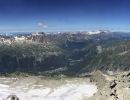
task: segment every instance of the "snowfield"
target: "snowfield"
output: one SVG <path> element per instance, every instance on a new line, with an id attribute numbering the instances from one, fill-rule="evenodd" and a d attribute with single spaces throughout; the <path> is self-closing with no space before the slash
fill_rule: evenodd
<path id="1" fill-rule="evenodd" d="M 6 98 L 10 95 L 16 95 L 18 96 L 20 100 L 86 100 L 84 99 L 93 96 L 93 94 L 97 92 L 97 87 L 93 84 L 88 83 L 85 79 L 73 79 L 55 80 L 45 80 L 41 81 L 41 80 L 35 78 L 23 79 L 4 79 L 1 78 L 0 81 L 0 100 L 6 100 Z M 48 81 L 48 85 L 47 83 Z M 38 81 L 35 81 L 36 80 Z"/>

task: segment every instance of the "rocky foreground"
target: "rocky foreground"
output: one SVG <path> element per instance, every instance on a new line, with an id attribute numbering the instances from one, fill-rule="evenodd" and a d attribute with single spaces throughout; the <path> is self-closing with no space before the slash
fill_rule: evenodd
<path id="1" fill-rule="evenodd" d="M 12 100 L 7 98 L 16 98 L 16 100 L 44 100 L 42 99 L 49 100 L 130 100 L 130 72 L 119 72 L 115 73 L 111 72 L 105 73 L 105 74 L 99 71 L 95 71 L 97 72 L 93 72 L 91 77 L 89 78 L 63 78 L 56 80 L 53 78 L 47 79 L 49 78 L 41 77 L 37 77 L 33 76 L 18 78 L 0 78 L 0 100 Z"/>
<path id="2" fill-rule="evenodd" d="M 98 92 L 91 98 L 88 100 L 130 100 L 130 72 L 123 72 L 117 73 L 113 75 L 106 75 L 100 72 L 100 71 L 96 71 L 98 72 L 95 72 L 91 79 L 91 81 L 96 82 L 96 83 L 98 87 Z"/>

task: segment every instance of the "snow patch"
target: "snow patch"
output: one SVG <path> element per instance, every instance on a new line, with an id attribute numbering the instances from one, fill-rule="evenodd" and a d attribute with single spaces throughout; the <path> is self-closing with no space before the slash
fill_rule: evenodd
<path id="1" fill-rule="evenodd" d="M 2 84 L 0 84 L 0 100 L 6 100 L 6 98 L 10 95 L 16 95 L 18 96 L 20 100 L 83 100 L 84 96 L 86 98 L 93 96 L 93 94 L 97 92 L 97 88 L 96 86 L 91 84 L 87 84 L 86 82 L 83 82 L 79 84 L 74 83 L 70 83 L 64 84 L 63 85 L 54 87 L 54 88 L 47 86 L 46 87 L 44 86 L 41 87 L 41 84 L 40 87 L 41 88 L 34 88 L 32 84 L 32 87 L 26 87 L 26 89 L 23 89 L 22 86 L 19 86 L 19 88 L 12 88 L 8 85 Z M 37 86 L 36 83 L 35 86 Z"/>

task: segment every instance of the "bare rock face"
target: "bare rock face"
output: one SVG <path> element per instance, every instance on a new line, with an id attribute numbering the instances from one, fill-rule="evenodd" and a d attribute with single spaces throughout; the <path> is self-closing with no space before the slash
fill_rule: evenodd
<path id="1" fill-rule="evenodd" d="M 130 73 L 128 72 L 124 72 L 126 73 L 120 73 L 114 76 L 113 75 L 113 80 L 109 81 L 108 80 L 104 87 L 103 88 L 99 88 L 98 92 L 91 98 L 89 99 L 92 100 L 130 100 Z M 99 80 L 99 83 L 97 84 L 99 84 L 102 78 L 98 77 L 95 78 L 97 78 L 96 80 L 100 79 Z"/>
<path id="2" fill-rule="evenodd" d="M 91 82 L 96 82 L 96 83 L 99 88 L 103 88 L 105 85 L 107 81 L 105 77 L 102 72 L 98 70 L 98 71 L 93 72 L 93 74 L 91 78 L 90 79 Z"/>

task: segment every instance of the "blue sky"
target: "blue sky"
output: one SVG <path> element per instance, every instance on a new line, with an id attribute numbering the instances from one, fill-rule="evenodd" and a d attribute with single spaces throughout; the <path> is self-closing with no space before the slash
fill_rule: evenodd
<path id="1" fill-rule="evenodd" d="M 70 31 L 68 30 L 75 31 L 98 30 L 102 29 L 106 29 L 116 31 L 130 31 L 130 0 L 0 0 L 0 31 L 51 31 Z"/>

